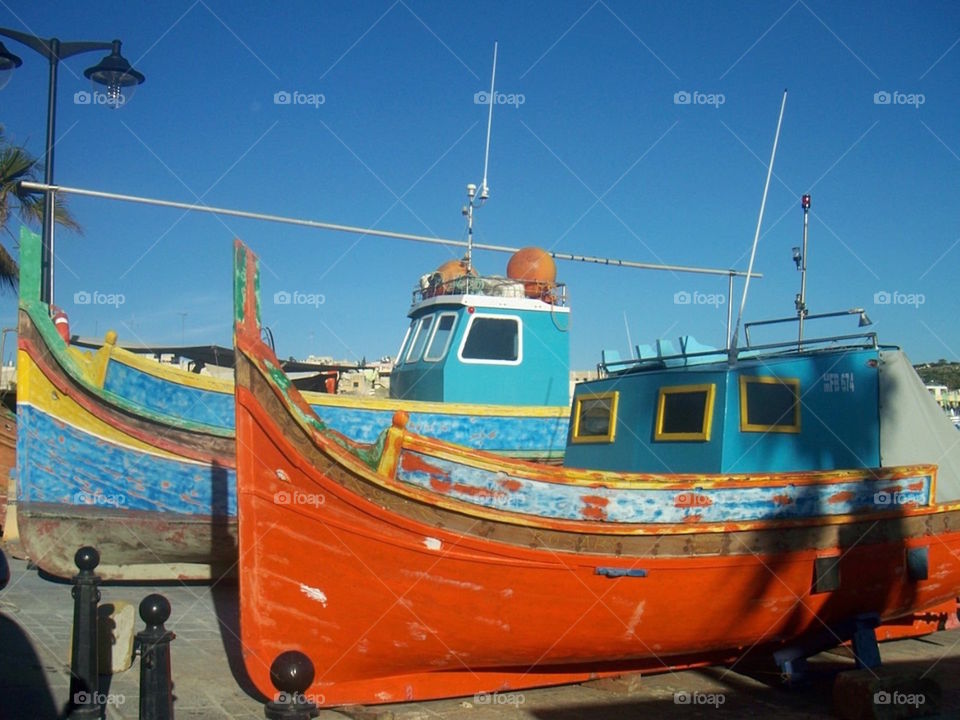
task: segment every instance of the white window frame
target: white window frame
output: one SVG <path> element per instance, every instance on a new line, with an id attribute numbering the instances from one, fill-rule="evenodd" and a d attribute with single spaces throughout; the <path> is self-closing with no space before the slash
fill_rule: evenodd
<path id="1" fill-rule="evenodd" d="M 522 364 L 523 360 L 523 318 L 515 315 L 503 315 L 492 313 L 472 313 L 470 317 L 459 346 L 457 356 L 460 362 L 466 364 L 478 364 L 491 365 L 514 366 Z M 517 326 L 518 338 L 517 359 L 512 361 L 483 359 L 464 358 L 463 352 L 474 322 L 477 318 L 514 321 Z"/>
<path id="2" fill-rule="evenodd" d="M 398 366 L 404 363 L 403 359 L 404 351 L 407 350 L 406 345 L 408 339 L 409 339 L 414 324 L 412 321 L 406 330 L 402 341 L 398 349 L 396 356 L 396 360 L 395 364 Z"/>
<path id="3" fill-rule="evenodd" d="M 457 326 L 458 313 L 454 312 L 442 312 L 437 315 L 433 325 L 432 331 L 423 352 L 422 359 L 425 362 L 438 362 L 444 359 L 448 352 L 454 336 Z M 449 334 L 440 354 L 436 356 L 429 355 L 437 332 L 444 317 L 453 317 L 453 323 L 450 329 Z"/>
<path id="4" fill-rule="evenodd" d="M 424 325 L 428 320 L 431 324 L 430 329 L 427 330 L 428 334 L 433 327 L 435 316 L 431 313 L 421 317 L 417 326 L 417 329 L 406 355 L 405 364 L 413 364 L 419 361 L 427 346 L 427 342 L 425 342 L 419 354 L 415 359 L 411 359 L 411 354 L 416 347 L 420 334 L 423 330 Z"/>

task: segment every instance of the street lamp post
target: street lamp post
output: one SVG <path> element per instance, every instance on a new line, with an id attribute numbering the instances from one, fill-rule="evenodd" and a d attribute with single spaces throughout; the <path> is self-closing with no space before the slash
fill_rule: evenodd
<path id="1" fill-rule="evenodd" d="M 58 38 L 44 39 L 10 29 L 0 28 L 0 35 L 16 40 L 40 54 L 49 61 L 49 81 L 44 178 L 45 184 L 52 185 L 54 181 L 54 158 L 57 72 L 60 60 L 82 53 L 100 50 L 112 51 L 101 62 L 85 71 L 84 75 L 93 82 L 107 87 L 106 104 L 117 109 L 126 101 L 138 85 L 144 82 L 145 77 L 131 67 L 128 61 L 120 53 L 121 41 L 103 42 L 76 41 L 63 43 Z M 52 190 L 46 190 L 43 214 L 41 269 L 41 301 L 53 304 L 55 195 Z M 21 59 L 9 52 L 0 42 L 0 89 L 7 82 L 3 76 L 21 65 Z"/>

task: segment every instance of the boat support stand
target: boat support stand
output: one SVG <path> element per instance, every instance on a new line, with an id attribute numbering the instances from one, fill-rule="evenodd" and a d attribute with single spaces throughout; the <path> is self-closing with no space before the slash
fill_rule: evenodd
<path id="1" fill-rule="evenodd" d="M 875 629 L 880 623 L 879 615 L 873 614 L 856 616 L 796 645 L 789 646 L 774 653 L 774 660 L 779 668 L 784 682 L 791 686 L 803 683 L 807 678 L 808 665 L 806 660 L 811 656 L 836 646 L 845 641 L 851 642 L 856 668 L 878 668 L 882 664 Z"/>

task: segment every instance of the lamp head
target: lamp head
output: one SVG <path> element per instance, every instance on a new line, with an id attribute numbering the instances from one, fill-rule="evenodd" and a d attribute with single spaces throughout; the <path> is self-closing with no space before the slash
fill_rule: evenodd
<path id="1" fill-rule="evenodd" d="M 12 73 L 12 70 L 18 67 L 22 64 L 22 60 L 17 56 L 7 50 L 4 45 L 0 42 L 0 90 L 8 83 Z"/>
<path id="2" fill-rule="evenodd" d="M 130 64 L 121 54 L 121 41 L 114 39 L 111 54 L 104 58 L 96 65 L 84 71 L 84 75 L 94 83 L 107 87 L 107 105 L 116 109 L 123 106 L 132 96 L 137 86 L 145 82 L 145 76 L 132 68 Z"/>

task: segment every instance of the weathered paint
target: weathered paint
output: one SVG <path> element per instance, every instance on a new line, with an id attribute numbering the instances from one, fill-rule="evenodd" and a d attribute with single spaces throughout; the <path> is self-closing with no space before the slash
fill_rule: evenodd
<path id="1" fill-rule="evenodd" d="M 352 445 L 315 419 L 299 393 L 280 377 L 272 352 L 262 344 L 256 324 L 248 314 L 235 328 L 238 349 L 237 390 L 240 623 L 246 669 L 260 692 L 272 692 L 268 663 L 283 650 L 305 651 L 319 671 L 307 692 L 323 697 L 325 705 L 411 701 L 577 681 L 593 676 L 732 660 L 748 647 L 768 652 L 834 628 L 861 613 L 876 613 L 884 621 L 943 605 L 960 593 L 960 504 L 937 505 L 929 499 L 936 470 L 931 465 L 888 469 L 727 475 L 646 475 L 553 469 L 500 458 L 420 437 L 398 427 L 403 447 L 396 478 L 385 477 L 369 456 L 375 449 Z M 841 567 L 841 586 L 831 593 L 809 593 L 815 560 L 836 555 Z M 910 581 L 905 572 L 905 548 L 926 548 L 936 581 Z M 899 487 L 914 500 L 882 512 L 867 504 L 864 490 Z M 295 508 L 273 502 L 273 492 L 290 487 L 299 492 L 324 494 L 326 503 Z M 510 628 L 509 643 L 499 633 L 478 632 L 476 618 L 496 619 Z M 321 614 L 301 587 L 316 587 L 320 578 L 330 601 Z M 674 521 L 685 513 L 711 532 L 685 534 Z M 661 493 L 660 511 L 672 515 L 655 522 L 642 499 Z M 606 519 L 581 519 L 583 507 L 604 508 Z M 263 466 L 285 469 L 289 483 L 259 471 Z M 437 538 L 446 550 L 439 554 L 425 546 L 424 538 Z M 522 509 L 490 507 L 499 498 Z M 324 552 L 334 542 L 343 552 Z M 678 492 L 692 498 L 677 504 Z"/>
<path id="2" fill-rule="evenodd" d="M 90 489 L 95 497 L 123 497 L 126 504 L 119 509 L 149 514 L 136 522 L 148 522 L 156 535 L 205 514 L 231 527 L 235 521 L 233 430 L 234 416 L 233 383 L 164 366 L 115 347 L 115 333 L 109 333 L 104 348 L 93 353 L 66 346 L 51 323 L 47 306 L 39 301 L 40 237 L 24 228 L 21 232 L 20 322 L 18 384 L 20 408 L 27 420 L 16 440 L 19 448 L 18 494 L 27 501 L 20 510 L 28 518 L 40 503 L 45 505 L 43 527 L 55 538 L 59 521 L 64 529 L 77 526 L 86 507 L 74 499 Z M 375 442 L 397 408 L 410 410 L 410 428 L 491 451 L 554 459 L 562 456 L 568 413 L 562 408 L 515 407 L 374 400 L 312 395 L 328 427 L 343 433 L 347 440 Z M 103 547 L 118 543 L 125 564 L 138 565 L 137 579 L 149 579 L 148 565 L 155 562 L 157 552 L 147 549 L 120 524 L 85 524 L 88 543 Z M 50 552 L 45 539 L 29 537 L 37 525 L 28 523 L 23 545 L 34 548 L 34 560 L 48 573 L 70 576 L 76 571 L 71 558 Z M 237 248 L 244 284 L 252 277 L 251 291 L 258 288 L 259 270 L 252 264 L 248 274 L 242 249 Z M 185 569 L 186 577 L 208 577 L 211 571 Z M 254 291 L 248 314 L 255 319 L 259 301 Z M 158 571 L 164 579 L 176 561 L 168 559 Z M 116 533 L 124 533 L 130 543 L 122 544 Z M 201 544 L 191 556 L 205 553 Z M 211 490 L 211 478 L 217 478 L 216 490 Z"/>
<path id="3" fill-rule="evenodd" d="M 235 473 L 234 468 L 219 468 L 220 477 L 213 477 L 210 463 L 171 457 L 169 453 L 149 452 L 86 433 L 71 425 L 55 419 L 28 404 L 19 407 L 20 420 L 18 454 L 20 458 L 18 498 L 20 512 L 29 514 L 32 503 L 59 504 L 67 514 L 71 506 L 108 506 L 124 511 L 140 511 L 221 517 L 225 520 L 236 514 Z M 70 457 L 70 465 L 62 464 L 65 457 Z"/>
<path id="4" fill-rule="evenodd" d="M 402 454 L 396 478 L 399 482 L 473 505 L 543 518 L 574 520 L 601 520 L 612 523 L 742 522 L 779 519 L 800 519 L 829 516 L 847 516 L 890 511 L 890 505 L 877 502 L 877 493 L 897 494 L 899 507 L 924 507 L 930 504 L 932 475 L 910 476 L 891 480 L 865 473 L 852 480 L 835 481 L 828 476 L 818 485 L 794 486 L 788 478 L 773 477 L 771 481 L 751 486 L 720 485 L 691 489 L 638 487 L 618 488 L 590 487 L 566 484 L 561 474 L 544 480 L 516 477 L 443 459 L 405 450 Z"/>
<path id="5" fill-rule="evenodd" d="M 233 429 L 234 415 L 232 386 L 225 392 L 218 392 L 171 381 L 120 362 L 111 361 L 108 366 L 104 384 L 104 390 L 124 399 L 140 408 L 144 408 L 162 415 L 180 418 L 197 423 Z"/>

